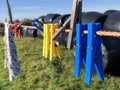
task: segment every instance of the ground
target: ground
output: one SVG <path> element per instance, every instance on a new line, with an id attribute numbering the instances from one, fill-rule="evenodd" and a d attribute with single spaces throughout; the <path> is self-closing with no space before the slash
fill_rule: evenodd
<path id="1" fill-rule="evenodd" d="M 40 38 L 24 37 L 23 39 L 17 38 L 15 38 L 19 60 L 21 68 L 21 74 L 12 82 L 9 81 L 8 74 L 8 70 L 4 68 L 4 46 L 3 37 L 0 37 L 0 64 L 1 62 L 0 69 L 0 90 L 120 90 L 120 77 L 116 77 L 109 75 L 105 75 L 105 80 L 103 81 L 99 81 L 96 73 L 94 73 L 91 84 L 90 85 L 86 85 L 84 81 L 84 73 L 85 69 L 83 68 L 81 72 L 81 77 L 79 78 L 75 78 L 74 75 L 74 60 L 72 52 L 72 50 L 67 50 L 66 47 L 62 46 L 61 47 L 63 57 L 64 58 L 60 59 L 56 56 L 53 61 L 49 61 L 49 59 L 43 57 L 42 54 L 42 39 Z"/>

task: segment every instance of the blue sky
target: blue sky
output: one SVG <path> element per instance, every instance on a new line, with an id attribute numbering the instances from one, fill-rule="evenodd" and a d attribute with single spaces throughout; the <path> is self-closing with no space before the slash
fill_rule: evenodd
<path id="1" fill-rule="evenodd" d="M 46 15 L 48 13 L 58 13 L 62 14 L 71 13 L 72 5 L 72 1 L 74 0 L 9 0 L 11 6 L 13 18 L 16 19 L 33 18 L 39 17 L 41 15 Z M 120 0 L 83 0 L 83 11 L 94 11 L 103 12 L 109 9 L 115 9 L 120 10 Z M 7 18 L 8 18 L 8 15 L 5 1 L 7 0 L 0 0 L 0 21 L 2 21 Z"/>

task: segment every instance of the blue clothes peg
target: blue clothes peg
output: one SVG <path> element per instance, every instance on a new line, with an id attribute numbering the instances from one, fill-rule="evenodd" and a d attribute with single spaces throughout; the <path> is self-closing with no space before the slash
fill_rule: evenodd
<path id="1" fill-rule="evenodd" d="M 35 17 L 34 22 L 35 22 L 39 23 L 40 27 L 43 27 L 43 23 L 41 22 L 36 18 Z"/>
<path id="2" fill-rule="evenodd" d="M 32 25 L 35 26 L 38 30 L 40 30 L 41 32 L 43 32 L 43 23 L 41 22 L 38 19 L 35 19 L 33 20 Z M 38 25 L 36 23 L 38 23 Z M 40 25 L 38 26 L 38 25 Z"/>
<path id="3" fill-rule="evenodd" d="M 92 77 L 93 71 L 94 73 L 94 68 L 96 69 L 98 76 L 100 80 L 104 80 L 104 72 L 102 58 L 101 42 L 101 36 L 100 36 L 95 33 L 99 30 L 101 30 L 101 24 L 99 23 L 92 23 L 94 24 L 90 23 L 92 24 L 88 24 L 88 30 L 87 45 L 87 50 L 86 65 L 86 69 L 85 78 L 85 82 L 88 84 L 90 84 Z"/>
<path id="4" fill-rule="evenodd" d="M 87 35 L 83 34 L 83 31 L 86 30 L 87 30 L 87 24 L 76 24 L 76 53 L 75 62 L 74 71 L 74 75 L 77 79 L 80 75 L 80 72 L 82 65 L 83 62 L 85 66 L 85 62 L 86 56 L 85 55 L 86 51 L 87 39 Z"/>

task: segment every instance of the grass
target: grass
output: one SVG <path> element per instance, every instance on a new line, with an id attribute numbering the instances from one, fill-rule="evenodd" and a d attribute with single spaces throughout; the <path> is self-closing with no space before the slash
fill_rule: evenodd
<path id="1" fill-rule="evenodd" d="M 92 80 L 91 85 L 86 85 L 84 82 L 84 69 L 82 69 L 80 78 L 74 78 L 74 74 L 73 76 L 74 70 L 74 62 L 72 52 L 71 50 L 67 50 L 66 47 L 62 46 L 61 47 L 63 57 L 61 60 L 56 56 L 53 61 L 50 61 L 42 56 L 42 39 L 38 38 L 34 38 L 26 37 L 22 39 L 18 38 L 15 39 L 16 44 L 21 68 L 21 74 L 12 82 L 9 81 L 8 74 L 8 70 L 4 68 L 4 44 L 3 39 L 4 38 L 0 37 L 0 79 L 0 90 L 120 90 L 120 77 L 114 77 L 110 75 L 105 75 L 105 80 L 103 81 L 99 81 L 97 76 L 98 75 L 94 74 Z"/>

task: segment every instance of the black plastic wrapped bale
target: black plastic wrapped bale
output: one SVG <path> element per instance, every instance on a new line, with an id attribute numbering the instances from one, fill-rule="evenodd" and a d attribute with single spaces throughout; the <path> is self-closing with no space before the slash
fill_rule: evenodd
<path id="1" fill-rule="evenodd" d="M 44 15 L 39 17 L 38 18 L 38 19 L 42 19 L 43 23 L 44 21 L 45 16 Z"/>
<path id="2" fill-rule="evenodd" d="M 60 26 L 59 21 L 61 20 L 62 16 L 58 16 L 58 17 L 54 19 L 52 23 L 57 24 L 58 24 L 59 28 Z"/>
<path id="3" fill-rule="evenodd" d="M 93 23 L 97 22 L 101 23 L 102 29 L 103 27 L 103 25 L 107 17 L 107 15 L 97 12 L 87 12 L 83 14 L 82 17 L 82 23 Z"/>
<path id="4" fill-rule="evenodd" d="M 65 16 L 63 21 L 62 24 L 64 24 L 64 23 L 71 15 L 70 13 L 68 16 L 67 14 L 66 18 Z M 66 28 L 66 29 L 70 29 L 70 23 Z"/>
<path id="5" fill-rule="evenodd" d="M 103 59 L 103 63 L 104 69 L 106 69 L 108 64 L 108 52 L 105 46 L 102 44 L 101 46 Z M 72 50 L 73 50 L 73 55 L 75 61 L 76 51 L 76 44 L 75 43 L 76 41 L 74 37 L 74 43 L 73 41 L 74 45 L 74 46 Z M 86 56 L 86 52 L 83 53 L 84 57 L 86 57 L 85 54 Z"/>
<path id="6" fill-rule="evenodd" d="M 27 28 L 25 29 L 23 29 L 23 35 L 26 36 L 34 37 L 34 35 L 41 38 L 42 38 L 42 36 L 39 30 L 36 31 L 38 32 L 34 32 L 36 30 Z M 38 34 L 36 35 L 35 33 L 36 33 Z"/>
<path id="7" fill-rule="evenodd" d="M 52 23 L 54 19 L 60 16 L 60 14 L 47 14 L 44 18 L 44 22 L 47 23 Z"/>
<path id="8" fill-rule="evenodd" d="M 37 36 L 37 29 L 34 29 L 33 33 L 33 37 L 36 38 Z"/>
<path id="9" fill-rule="evenodd" d="M 64 23 L 68 18 L 69 16 L 70 18 L 70 14 L 64 14 L 64 15 L 57 17 L 59 18 L 54 19 L 52 23 L 56 23 L 60 26 L 58 27 L 62 27 L 62 26 Z M 61 32 L 59 36 L 58 35 L 58 40 L 60 43 L 61 44 L 65 45 L 66 46 L 68 35 L 68 33 Z M 66 28 L 66 29 L 69 28 L 70 28 L 70 26 L 69 24 Z"/>
<path id="10" fill-rule="evenodd" d="M 59 26 L 60 27 L 61 27 L 70 15 L 71 14 L 64 14 L 66 15 L 62 15 L 53 20 L 52 24 L 53 23 L 57 23 Z"/>
<path id="11" fill-rule="evenodd" d="M 34 29 L 28 29 L 27 27 L 26 32 L 26 36 L 33 36 Z"/>
<path id="12" fill-rule="evenodd" d="M 108 31 L 120 31 L 120 10 L 119 12 L 115 12 L 115 13 L 109 15 L 105 22 L 104 26 L 104 30 L 105 29 Z"/>
<path id="13" fill-rule="evenodd" d="M 113 13 L 118 12 L 118 10 L 116 10 L 110 9 L 112 10 L 108 10 L 104 12 L 104 14 L 109 15 Z"/>
<path id="14" fill-rule="evenodd" d="M 62 32 L 64 33 L 61 33 L 61 37 L 59 34 L 58 38 L 59 36 L 58 40 L 60 40 L 61 43 L 67 47 L 68 34 L 66 31 L 66 33 Z M 62 28 L 62 26 L 66 20 L 70 17 L 70 14 L 66 14 L 65 16 L 64 14 L 59 22 L 59 24 Z M 65 28 L 68 29 L 70 28 L 70 24 Z M 61 39 L 59 39 L 59 38 L 60 38 Z"/>
<path id="15" fill-rule="evenodd" d="M 82 14 L 82 23 L 101 23 L 103 29 L 103 25 L 107 17 L 108 16 L 101 13 L 97 12 L 86 12 Z M 104 68 L 106 69 L 107 68 L 108 60 L 108 52 L 106 48 L 102 42 L 102 50 L 103 60 Z M 76 43 L 75 39 L 76 40 L 74 37 L 74 46 L 73 50 L 74 56 L 74 58 L 76 54 L 75 53 L 75 41 Z"/>
<path id="16" fill-rule="evenodd" d="M 113 75 L 120 75 L 120 68 L 119 70 L 120 66 L 120 38 L 112 37 L 103 37 L 103 41 L 108 51 L 109 55 L 109 59 L 108 68 L 107 72 L 112 74 Z M 105 30 L 108 31 L 120 31 L 120 12 L 116 12 L 114 13 L 109 15 L 105 22 L 104 27 Z"/>

